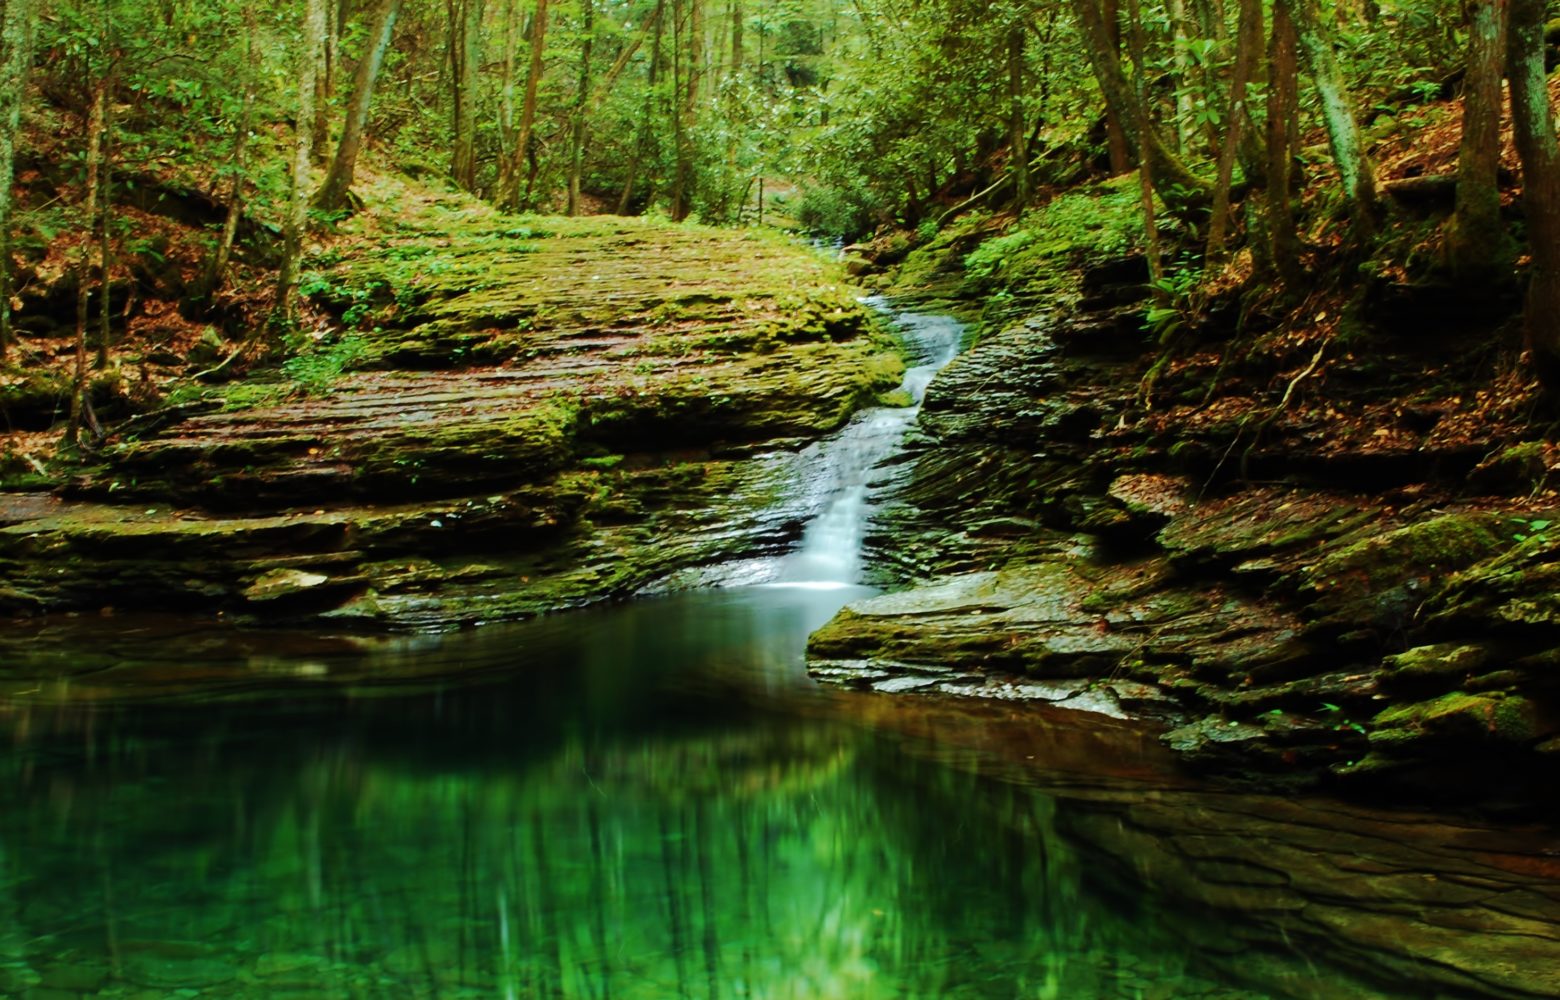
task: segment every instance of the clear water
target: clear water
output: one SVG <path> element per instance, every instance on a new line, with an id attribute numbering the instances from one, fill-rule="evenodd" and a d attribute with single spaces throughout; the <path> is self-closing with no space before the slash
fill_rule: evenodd
<path id="1" fill-rule="evenodd" d="M 1560 867 L 1549 863 L 1544 831 L 1502 831 L 1203 789 L 1175 775 L 1150 733 L 1095 716 L 816 689 L 804 675 L 805 636 L 865 589 L 851 584 L 872 469 L 908 426 L 902 411 L 875 411 L 897 423 L 846 432 L 824 517 L 762 586 L 696 592 L 460 634 L 373 640 L 207 630 L 188 623 L 78 620 L 45 627 L 0 667 L 0 996 L 45 1000 L 79 997 L 429 998 L 1107 998 L 1542 995 L 1543 970 L 1560 961 Z"/>

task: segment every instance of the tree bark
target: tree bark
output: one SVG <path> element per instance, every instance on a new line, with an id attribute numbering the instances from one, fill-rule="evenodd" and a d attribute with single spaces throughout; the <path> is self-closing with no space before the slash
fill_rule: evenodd
<path id="1" fill-rule="evenodd" d="M 98 168 L 100 192 L 98 199 L 100 217 L 98 221 L 100 302 L 95 367 L 100 370 L 108 367 L 111 332 L 111 238 L 113 182 L 112 168 L 114 119 L 113 112 L 113 95 L 117 92 L 120 54 L 117 45 L 109 4 L 104 0 L 102 10 L 105 40 L 110 61 L 105 81 Z"/>
<path id="2" fill-rule="evenodd" d="M 594 0 L 581 0 L 582 31 L 581 36 L 579 73 L 571 125 L 570 154 L 567 199 L 567 214 L 572 217 L 578 215 L 580 210 L 581 189 L 591 81 L 591 63 L 594 35 Z"/>
<path id="3" fill-rule="evenodd" d="M 1237 38 L 1237 51 L 1231 79 L 1229 112 L 1226 118 L 1226 131 L 1220 148 L 1206 256 L 1211 259 L 1222 254 L 1228 225 L 1233 173 L 1243 125 L 1247 119 L 1246 98 L 1247 83 L 1255 69 L 1263 33 L 1261 0 L 1241 0 Z"/>
<path id="4" fill-rule="evenodd" d="M 1148 142 L 1140 142 L 1138 146 L 1139 156 L 1140 198 L 1144 220 L 1145 254 L 1154 300 L 1161 305 L 1169 304 L 1164 284 L 1165 275 L 1157 226 L 1157 215 L 1154 200 L 1154 185 L 1155 169 Z M 1145 82 L 1146 48 L 1138 0 L 1128 0 L 1129 44 L 1135 71 L 1133 79 L 1136 87 L 1137 130 L 1140 137 L 1153 133 L 1153 125 L 1149 117 Z"/>
<path id="5" fill-rule="evenodd" d="M 1299 47 L 1304 56 L 1320 101 L 1324 123 L 1345 194 L 1352 206 L 1352 221 L 1357 239 L 1367 237 L 1373 230 L 1379 200 L 1372 167 L 1354 113 L 1341 68 L 1315 8 L 1315 0 L 1279 0 L 1293 22 Z"/>
<path id="6" fill-rule="evenodd" d="M 512 151 L 512 182 L 515 188 L 502 199 L 506 207 L 515 210 L 529 210 L 535 173 L 527 168 L 535 116 L 538 87 L 544 70 L 544 54 L 548 12 L 548 0 L 537 0 L 531 26 L 528 70 L 522 104 L 521 118 L 515 145 Z M 521 176 L 526 176 L 523 195 L 520 189 Z"/>
<path id="7" fill-rule="evenodd" d="M 1302 278 L 1299 261 L 1299 243 L 1291 197 L 1293 153 L 1298 127 L 1298 57 L 1295 31 L 1286 3 L 1279 2 L 1273 8 L 1273 24 L 1269 48 L 1269 75 L 1267 99 L 1268 150 L 1266 219 L 1272 263 L 1281 282 L 1290 289 L 1298 288 Z"/>
<path id="8" fill-rule="evenodd" d="M 449 16 L 453 122 L 452 179 L 463 190 L 474 191 L 476 187 L 475 117 L 478 77 L 482 55 L 482 36 L 483 0 L 448 0 L 447 9 Z"/>
<path id="9" fill-rule="evenodd" d="M 1011 166 L 1015 185 L 1015 202 L 1021 212 L 1029 203 L 1031 196 L 1027 132 L 1023 98 L 1024 92 L 1025 28 L 1020 21 L 1010 26 L 1007 41 L 1007 58 L 1009 97 L 1009 135 Z"/>
<path id="10" fill-rule="evenodd" d="M 1508 77 L 1510 81 L 1515 141 L 1522 165 L 1523 205 L 1527 223 L 1527 242 L 1532 259 L 1525 308 L 1526 338 L 1535 372 L 1549 391 L 1560 390 L 1560 146 L 1557 142 L 1554 116 L 1547 90 L 1544 30 L 1545 0 L 1511 0 L 1510 8 Z"/>
<path id="11" fill-rule="evenodd" d="M 1206 183 L 1189 169 L 1181 158 L 1169 148 L 1146 114 L 1146 108 L 1125 73 L 1107 32 L 1098 0 L 1072 0 L 1088 57 L 1108 109 L 1112 110 L 1126 131 L 1129 143 L 1135 148 L 1141 145 L 1140 159 L 1150 164 L 1156 190 L 1168 205 L 1180 207 L 1206 202 L 1211 193 Z"/>
<path id="12" fill-rule="evenodd" d="M 77 267 L 74 378 L 65 441 L 72 444 L 77 443 L 87 401 L 88 381 L 88 336 L 91 267 L 98 220 L 99 172 L 105 111 L 107 100 L 107 77 L 100 77 L 94 84 L 91 108 L 87 125 L 87 144 L 84 181 L 83 234 Z"/>
<path id="13" fill-rule="evenodd" d="M 315 163 L 323 164 L 323 159 L 330 142 L 330 103 L 335 91 L 335 77 L 339 62 L 339 45 L 341 22 L 344 13 L 345 3 L 326 3 L 326 26 L 319 58 L 313 119 L 312 154 Z M 254 28 L 248 26 L 248 20 L 253 16 L 246 10 L 246 28 L 251 45 Z"/>
<path id="14" fill-rule="evenodd" d="M 314 200 L 314 208 L 326 212 L 338 211 L 346 206 L 354 178 L 356 161 L 361 150 L 375 85 L 393 34 L 394 26 L 402 0 L 380 0 L 366 39 L 369 47 L 360 59 L 354 73 L 353 88 L 344 122 L 342 136 L 326 176 Z"/>
<path id="15" fill-rule="evenodd" d="M 1108 155 L 1112 176 L 1118 176 L 1132 169 L 1132 153 L 1126 131 L 1116 108 L 1107 100 L 1105 110 Z M 1107 46 L 1120 62 L 1121 42 L 1119 24 L 1119 0 L 1103 0 L 1102 18 Z"/>
<path id="16" fill-rule="evenodd" d="M 1499 171 L 1503 65 L 1505 56 L 1508 0 L 1471 0 L 1467 72 L 1464 79 L 1462 135 L 1459 152 L 1454 214 L 1446 236 L 1448 261 L 1455 278 L 1472 286 L 1503 280 L 1509 273 L 1512 249 L 1500 217 Z"/>
<path id="17" fill-rule="evenodd" d="M 510 153 L 515 143 L 515 56 L 517 45 L 517 0 L 504 0 L 503 15 L 503 53 L 499 99 L 499 135 L 500 151 L 497 168 L 498 172 L 495 190 L 495 203 L 507 208 L 515 188 L 514 161 Z"/>
<path id="18" fill-rule="evenodd" d="M 302 43 L 298 57 L 298 103 L 294 124 L 294 143 L 290 199 L 284 234 L 284 251 L 271 318 L 272 326 L 291 324 L 295 318 L 294 310 L 303 238 L 307 223 L 309 177 L 311 162 L 312 128 L 318 61 L 325 31 L 325 0 L 308 0 Z"/>
<path id="19" fill-rule="evenodd" d="M 6 0 L 0 26 L 0 361 L 8 357 L 13 336 L 10 297 L 11 278 L 10 227 L 16 144 L 20 129 L 20 114 L 25 95 L 26 78 L 31 64 L 34 27 L 36 17 L 32 0 Z"/>

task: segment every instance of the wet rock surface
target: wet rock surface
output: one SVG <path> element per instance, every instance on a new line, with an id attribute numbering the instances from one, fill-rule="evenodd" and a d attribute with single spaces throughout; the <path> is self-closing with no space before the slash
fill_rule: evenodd
<path id="1" fill-rule="evenodd" d="M 25 615 L 100 609 L 219 612 L 231 617 L 423 628 L 516 618 L 633 593 L 678 570 L 781 549 L 808 516 L 800 449 L 900 382 L 902 368 L 893 343 L 819 255 L 773 236 L 625 220 L 546 220 L 546 227 L 434 203 L 398 227 L 367 233 L 321 258 L 307 285 L 355 327 L 288 364 L 296 383 L 238 381 L 211 391 L 207 400 L 134 422 L 103 451 L 101 466 L 56 495 L 0 492 L 0 612 Z M 309 367 L 350 357 L 346 371 Z"/>
<path id="2" fill-rule="evenodd" d="M 1065 681 L 1073 705 L 1094 691 L 1098 708 L 1167 722 L 1166 743 L 1194 767 L 1266 786 L 1329 788 L 1542 809 L 1555 772 L 1560 706 L 1554 573 L 1559 515 L 1525 500 L 1469 496 L 1459 473 L 1382 493 L 1362 492 L 1333 440 L 1309 439 L 1279 415 L 1247 459 L 1289 448 L 1288 473 L 1254 482 L 1240 471 L 1252 436 L 1242 423 L 1139 421 L 1143 376 L 1153 359 L 1134 306 L 1113 304 L 1110 275 L 1093 274 L 1094 293 L 1072 310 L 1055 306 L 985 328 L 977 345 L 937 377 L 909 452 L 882 475 L 883 495 L 868 539 L 885 584 L 909 589 L 851 605 L 813 637 L 809 654 L 814 677 L 875 690 L 1057 701 L 1046 685 Z M 1130 698 L 1115 689 L 1124 681 L 1138 686 Z M 1427 435 L 1416 454 L 1438 447 Z"/>

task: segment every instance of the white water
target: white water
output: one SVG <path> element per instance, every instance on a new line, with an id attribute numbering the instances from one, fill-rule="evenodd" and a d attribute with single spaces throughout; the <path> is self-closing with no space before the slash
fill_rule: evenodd
<path id="1" fill-rule="evenodd" d="M 819 467 L 815 481 L 823 494 L 819 499 L 821 513 L 807 526 L 797 550 L 780 560 L 768 585 L 820 589 L 848 587 L 860 583 L 862 546 L 869 511 L 870 489 L 875 470 L 898 450 L 918 415 L 926 391 L 934 375 L 958 354 L 964 333 L 962 325 L 948 316 L 892 312 L 882 299 L 868 299 L 869 305 L 889 313 L 912 363 L 900 387 L 908 393 L 914 405 L 901 408 L 874 407 L 863 411 L 838 435 L 817 447 L 812 459 Z"/>

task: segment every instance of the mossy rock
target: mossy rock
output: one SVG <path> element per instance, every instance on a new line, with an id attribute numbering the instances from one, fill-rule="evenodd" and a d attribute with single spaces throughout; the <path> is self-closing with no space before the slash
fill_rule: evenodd
<path id="1" fill-rule="evenodd" d="M 1529 744 L 1546 735 L 1540 727 L 1540 713 L 1534 702 L 1527 697 L 1499 692 L 1478 695 L 1455 691 L 1427 701 L 1395 706 L 1380 713 L 1373 720 L 1370 735 L 1372 746 L 1377 749 L 1404 748 L 1427 741 L 1457 743 L 1462 741 L 1493 742 L 1521 745 Z"/>

